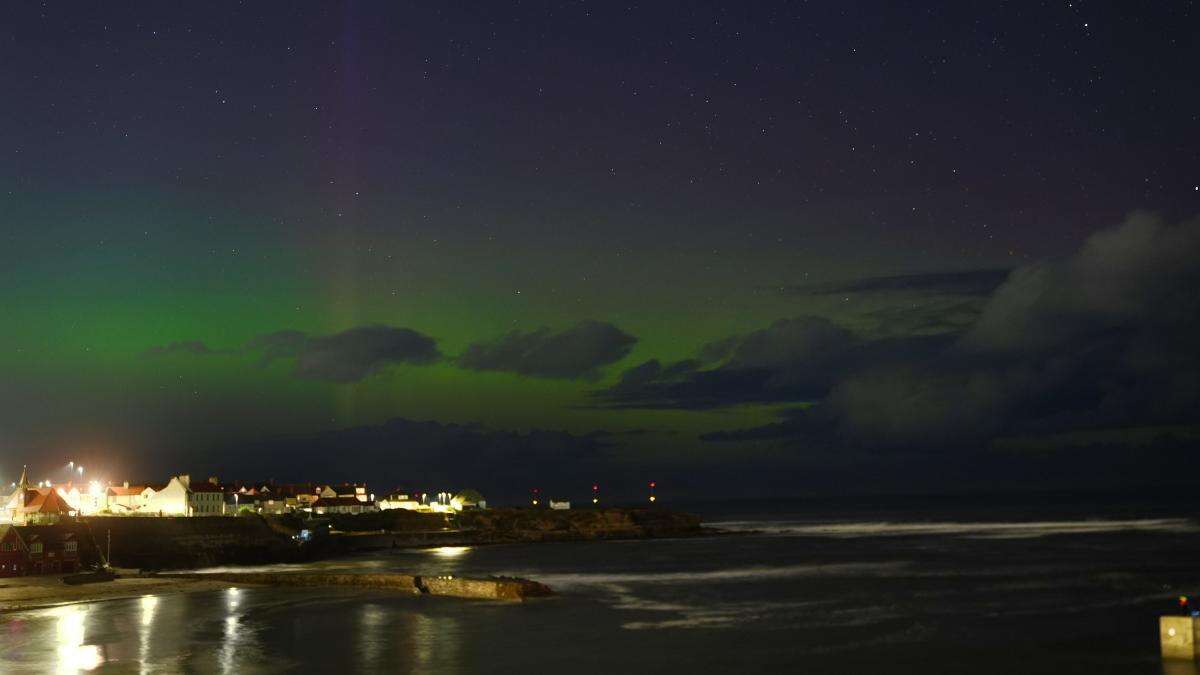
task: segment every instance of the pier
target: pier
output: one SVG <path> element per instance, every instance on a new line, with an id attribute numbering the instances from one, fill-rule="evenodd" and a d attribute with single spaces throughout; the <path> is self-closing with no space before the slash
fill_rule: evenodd
<path id="1" fill-rule="evenodd" d="M 251 572 L 225 573 L 172 573 L 155 575 L 160 577 L 220 581 L 238 584 L 307 587 L 353 587 L 395 591 L 408 594 L 502 601 L 523 601 L 528 598 L 545 597 L 555 594 L 548 586 L 531 580 L 505 577 L 473 578 L 453 576 L 422 576 L 393 573 L 350 574 L 346 573 L 259 573 Z"/>

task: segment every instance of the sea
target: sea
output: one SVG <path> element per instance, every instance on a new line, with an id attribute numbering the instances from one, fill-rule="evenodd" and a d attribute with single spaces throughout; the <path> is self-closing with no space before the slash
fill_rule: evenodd
<path id="1" fill-rule="evenodd" d="M 728 533 L 692 538 L 388 550 L 301 566 L 277 565 L 267 569 L 322 569 L 355 572 L 399 571 L 427 575 L 510 575 L 540 580 L 559 592 L 555 598 L 512 604 L 345 589 L 234 588 L 78 604 L 0 615 L 0 673 L 93 672 L 136 673 L 1131 673 L 1196 674 L 1194 663 L 1161 660 L 1157 617 L 1178 612 L 1178 596 L 1200 593 L 1200 523 L 1189 510 L 1192 495 L 1173 494 L 1166 498 L 1053 495 L 993 497 L 826 499 L 681 504 Z"/>

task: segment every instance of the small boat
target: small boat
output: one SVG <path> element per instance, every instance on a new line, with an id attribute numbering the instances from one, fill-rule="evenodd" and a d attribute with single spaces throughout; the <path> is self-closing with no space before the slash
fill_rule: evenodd
<path id="1" fill-rule="evenodd" d="M 119 576 L 110 569 L 101 568 L 94 571 L 80 573 L 62 576 L 62 583 L 69 585 L 78 585 L 113 581 Z"/>

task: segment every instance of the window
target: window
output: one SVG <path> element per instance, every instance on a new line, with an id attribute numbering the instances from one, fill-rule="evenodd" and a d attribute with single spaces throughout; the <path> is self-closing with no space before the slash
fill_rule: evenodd
<path id="1" fill-rule="evenodd" d="M 40 542 L 33 542 L 30 547 L 30 552 L 34 554 L 38 554 L 42 553 L 43 549 L 43 544 Z"/>
<path id="2" fill-rule="evenodd" d="M 74 541 L 67 541 L 64 546 L 64 550 L 67 552 L 76 552 L 77 548 L 78 542 Z"/>

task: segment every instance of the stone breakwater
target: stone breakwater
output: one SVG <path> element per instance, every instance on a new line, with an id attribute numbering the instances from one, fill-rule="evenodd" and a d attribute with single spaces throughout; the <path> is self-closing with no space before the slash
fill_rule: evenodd
<path id="1" fill-rule="evenodd" d="M 386 573 L 346 574 L 342 573 L 245 573 L 176 573 L 155 575 L 160 577 L 218 581 L 240 584 L 306 587 L 328 587 L 333 586 L 388 590 L 411 594 L 474 599 L 509 601 L 522 601 L 528 598 L 552 596 L 554 592 L 546 585 L 526 579 L 498 577 L 490 578 L 471 578 L 452 576 L 421 576 Z"/>

